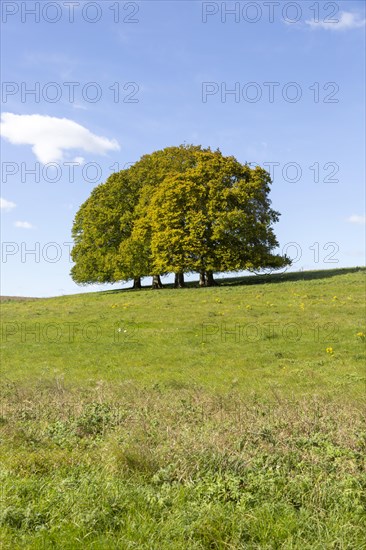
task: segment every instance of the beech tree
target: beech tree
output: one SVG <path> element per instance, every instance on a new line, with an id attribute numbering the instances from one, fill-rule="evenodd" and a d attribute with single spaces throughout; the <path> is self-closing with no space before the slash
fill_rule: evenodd
<path id="1" fill-rule="evenodd" d="M 111 175 L 106 182 L 96 187 L 89 198 L 82 204 L 75 218 L 72 230 L 74 245 L 71 256 L 75 264 L 70 272 L 74 281 L 80 284 L 101 283 L 111 283 L 121 281 L 133 280 L 135 288 L 141 288 L 141 277 L 151 275 L 153 279 L 153 286 L 157 288 L 162 287 L 159 273 L 155 273 L 152 267 L 149 239 L 149 235 L 141 231 L 133 230 L 137 216 L 142 213 L 144 205 L 148 203 L 151 195 L 169 173 L 181 173 L 195 162 L 195 158 L 191 153 L 202 150 L 200 146 L 190 145 L 184 145 L 177 147 L 171 147 L 144 156 L 130 168 Z"/>
<path id="2" fill-rule="evenodd" d="M 127 170 L 112 175 L 105 184 L 99 185 L 80 208 L 75 218 L 72 234 L 75 242 L 72 254 L 75 263 L 71 273 L 77 283 L 132 281 L 137 289 L 141 284 L 141 276 L 153 276 L 153 288 L 161 288 L 160 275 L 175 273 L 175 286 L 183 287 L 185 273 L 199 273 L 201 287 L 215 284 L 213 273 L 248 270 L 276 269 L 290 264 L 290 260 L 272 252 L 278 245 L 272 226 L 279 218 L 279 213 L 271 208 L 269 197 L 271 180 L 269 174 L 259 166 L 254 169 L 240 163 L 233 157 L 224 157 L 221 152 L 190 145 L 171 147 L 144 156 Z"/>
<path id="3" fill-rule="evenodd" d="M 74 245 L 71 255 L 75 264 L 72 268 L 71 275 L 74 281 L 81 284 L 100 283 L 108 283 L 135 278 L 135 286 L 140 287 L 139 277 L 131 269 L 128 256 L 123 256 L 120 251 L 121 243 L 127 240 L 132 231 L 135 208 L 139 196 L 136 187 L 130 182 L 128 170 L 123 170 L 110 176 L 106 182 L 98 186 L 92 191 L 91 195 L 81 206 L 75 218 L 72 230 Z"/>
<path id="4" fill-rule="evenodd" d="M 154 193 L 141 221 L 144 226 L 150 226 L 152 263 L 157 271 L 182 273 L 187 272 L 200 272 L 200 285 L 214 285 L 213 272 L 219 272 L 282 267 L 290 263 L 287 259 L 271 253 L 278 245 L 271 226 L 279 217 L 279 213 L 271 209 L 268 197 L 270 178 L 265 170 L 258 168 L 252 170 L 246 165 L 241 165 L 234 157 L 225 157 L 219 152 L 207 151 L 199 154 L 195 165 L 183 174 L 169 175 Z"/>
<path id="5" fill-rule="evenodd" d="M 135 212 L 135 222 L 130 236 L 127 241 L 121 243 L 121 255 L 127 255 L 132 270 L 138 271 L 141 276 L 151 275 L 153 279 L 152 288 L 162 288 L 160 276 L 168 273 L 169 271 L 161 270 L 153 259 L 151 244 L 151 224 L 147 214 L 149 207 L 154 196 L 166 179 L 178 174 L 183 175 L 197 163 L 197 157 L 205 151 L 201 146 L 193 145 L 182 145 L 178 147 L 169 147 L 144 156 L 129 169 L 129 177 L 134 183 L 135 187 L 140 189 L 139 200 Z M 184 287 L 184 271 L 175 272 L 175 282 L 177 287 Z"/>

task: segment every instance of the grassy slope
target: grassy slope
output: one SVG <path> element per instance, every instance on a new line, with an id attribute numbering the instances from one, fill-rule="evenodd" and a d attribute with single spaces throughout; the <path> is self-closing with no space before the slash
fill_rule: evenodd
<path id="1" fill-rule="evenodd" d="M 364 340 L 357 333 L 366 332 L 364 303 L 365 273 L 362 269 L 274 276 L 268 279 L 241 279 L 242 285 L 232 286 L 229 279 L 219 288 L 152 291 L 121 291 L 2 304 L 2 466 L 3 497 L 0 510 L 1 541 L 5 547 L 136 548 L 366 548 L 366 481 L 365 468 L 366 430 L 364 414 L 365 376 Z"/>
<path id="2" fill-rule="evenodd" d="M 364 389 L 363 348 L 356 334 L 365 330 L 364 305 L 365 275 L 362 271 L 337 275 L 336 270 L 331 277 L 289 281 L 273 284 L 241 286 L 224 286 L 215 288 L 133 292 L 127 291 L 87 294 L 24 302 L 10 302 L 2 304 L 2 354 L 5 367 L 4 373 L 10 380 L 27 381 L 64 376 L 68 383 L 80 384 L 104 380 L 116 383 L 128 381 L 145 385 L 160 384 L 173 387 L 201 386 L 225 392 L 234 386 L 244 392 L 256 391 L 265 395 L 270 388 L 298 394 L 332 392 L 359 395 Z M 334 355 L 325 353 L 328 346 L 333 348 Z"/>

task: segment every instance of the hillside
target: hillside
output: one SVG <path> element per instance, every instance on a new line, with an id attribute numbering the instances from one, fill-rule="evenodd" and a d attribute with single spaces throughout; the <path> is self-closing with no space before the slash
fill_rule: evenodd
<path id="1" fill-rule="evenodd" d="M 5 548 L 133 548 L 196 549 L 223 548 L 366 549 L 365 310 L 365 269 L 344 269 L 222 281 L 220 287 L 106 292 L 2 303 L 1 474 L 3 490 L 0 512 L 0 543 Z"/>
<path id="2" fill-rule="evenodd" d="M 259 279 L 254 276 L 236 280 L 237 286 L 232 286 L 233 280 L 223 281 L 223 286 L 209 288 L 165 289 L 161 291 L 113 291 L 16 302 L 2 303 L 2 350 L 4 373 L 10 380 L 26 382 L 64 377 L 65 384 L 86 384 L 101 380 L 117 383 L 131 382 L 146 385 L 160 384 L 165 387 L 206 387 L 223 393 L 234 387 L 240 391 L 266 393 L 269 388 L 298 394 L 328 391 L 344 394 L 344 389 L 356 395 L 364 390 L 363 347 L 357 334 L 365 331 L 364 307 L 365 272 L 361 270 L 330 271 L 294 274 Z M 325 348 L 333 348 L 333 353 L 327 353 Z"/>

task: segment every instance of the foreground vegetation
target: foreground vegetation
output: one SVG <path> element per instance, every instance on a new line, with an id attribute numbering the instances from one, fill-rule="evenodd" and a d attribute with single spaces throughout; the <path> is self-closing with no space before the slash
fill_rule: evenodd
<path id="1" fill-rule="evenodd" d="M 263 280 L 238 281 L 247 284 L 215 288 L 153 291 L 122 291 L 22 302 L 5 302 L 2 306 L 2 353 L 3 361 L 1 423 L 1 544 L 6 548 L 140 548 L 347 549 L 366 549 L 366 471 L 364 270 L 345 270 L 310 274 L 291 274 Z M 72 340 L 65 327 L 72 321 L 75 329 Z"/>

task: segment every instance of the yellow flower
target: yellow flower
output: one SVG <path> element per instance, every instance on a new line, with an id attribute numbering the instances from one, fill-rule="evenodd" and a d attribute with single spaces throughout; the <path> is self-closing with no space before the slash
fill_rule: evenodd
<path id="1" fill-rule="evenodd" d="M 358 337 L 362 340 L 365 340 L 366 336 L 364 332 L 359 332 L 355 335 Z"/>
<path id="2" fill-rule="evenodd" d="M 331 354 L 329 355 L 333 355 L 334 352 L 332 347 L 327 347 L 326 349 L 326 353 Z"/>

